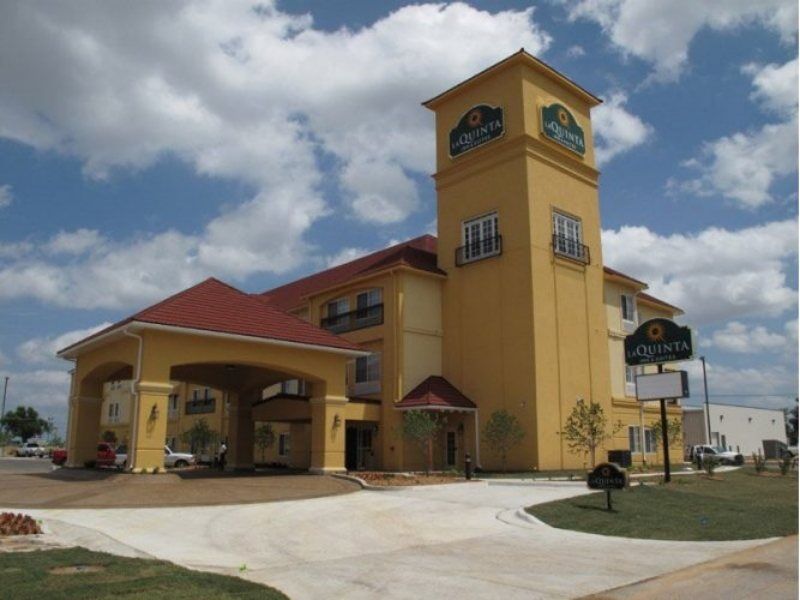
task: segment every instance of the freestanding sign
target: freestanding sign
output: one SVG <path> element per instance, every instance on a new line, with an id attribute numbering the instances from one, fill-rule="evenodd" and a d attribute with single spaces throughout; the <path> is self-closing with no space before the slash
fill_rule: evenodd
<path id="1" fill-rule="evenodd" d="M 692 359 L 693 355 L 693 344 L 692 331 L 687 327 L 681 327 L 669 319 L 661 318 L 656 318 L 647 321 L 639 326 L 634 333 L 626 337 L 624 343 L 626 365 L 633 366 L 653 364 L 658 366 L 658 375 L 663 375 L 663 363 Z M 669 457 L 668 429 L 666 409 L 666 399 L 677 397 L 670 395 L 657 398 L 660 402 L 662 441 L 664 452 L 664 482 L 669 482 L 671 478 L 670 472 Z M 638 385 L 639 375 L 637 381 L 637 397 L 639 396 Z M 685 387 L 688 393 L 688 382 Z"/>
<path id="2" fill-rule="evenodd" d="M 689 396 L 688 376 L 686 371 L 669 371 L 671 372 L 636 375 L 636 396 L 639 401 L 685 398 Z"/>
<path id="3" fill-rule="evenodd" d="M 543 134 L 548 138 L 574 152 L 582 156 L 585 154 L 585 146 L 584 133 L 573 116 L 567 108 L 558 103 L 554 103 L 549 106 L 543 106 L 541 110 L 541 124 Z"/>
<path id="4" fill-rule="evenodd" d="M 603 463 L 596 466 L 587 476 L 587 484 L 590 489 L 597 489 L 606 491 L 608 510 L 612 510 L 611 494 L 611 490 L 616 489 L 622 489 L 628 486 L 628 475 L 626 471 L 614 463 Z"/>
<path id="5" fill-rule="evenodd" d="M 504 122 L 503 109 L 499 107 L 493 107 L 482 103 L 473 107 L 466 112 L 450 132 L 449 137 L 450 146 L 449 151 L 450 157 L 453 158 L 504 135 Z"/>
<path id="6" fill-rule="evenodd" d="M 650 364 L 660 364 L 692 359 L 693 353 L 693 344 L 691 328 L 681 327 L 669 319 L 661 318 L 656 318 L 647 321 L 639 326 L 635 332 L 624 339 L 626 365 L 632 366 Z"/>

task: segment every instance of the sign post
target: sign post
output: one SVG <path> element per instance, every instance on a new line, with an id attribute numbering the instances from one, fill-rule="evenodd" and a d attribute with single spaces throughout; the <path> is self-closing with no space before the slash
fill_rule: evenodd
<path id="1" fill-rule="evenodd" d="M 659 389 L 659 385 L 665 385 L 667 390 L 670 384 L 675 385 L 673 373 L 664 373 L 663 364 L 665 363 L 691 359 L 693 355 L 693 344 L 692 331 L 687 327 L 682 327 L 668 319 L 656 318 L 647 321 L 638 327 L 635 332 L 624 339 L 626 364 L 630 366 L 649 365 L 658 365 L 658 379 L 649 389 Z M 680 376 L 680 389 L 669 392 L 670 396 L 651 397 L 644 393 L 640 396 L 637 376 L 637 397 L 641 401 L 659 399 L 662 435 L 662 443 L 664 450 L 664 482 L 671 482 L 668 426 L 665 400 L 688 396 L 688 386 L 685 373 Z M 642 377 L 656 377 L 650 375 Z"/>

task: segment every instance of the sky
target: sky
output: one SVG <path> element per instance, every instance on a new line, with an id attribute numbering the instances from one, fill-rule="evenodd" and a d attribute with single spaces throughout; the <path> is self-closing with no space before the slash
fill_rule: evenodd
<path id="1" fill-rule="evenodd" d="M 65 430 L 70 363 L 55 358 L 55 351 L 167 295 L 213 275 L 248 292 L 258 292 L 404 239 L 435 231 L 433 117 L 420 103 L 523 47 L 605 100 L 591 113 L 602 174 L 600 192 L 604 263 L 650 283 L 650 293 L 686 309 L 684 322 L 696 329 L 700 353 L 707 357 L 711 401 L 770 407 L 792 406 L 797 393 L 798 107 L 797 3 L 792 0 L 549 0 L 540 2 L 486 1 L 429 4 L 363 0 L 158 2 L 76 1 L 65 3 L 8 0 L 0 5 L 0 376 L 10 376 L 6 409 L 30 404 Z M 699 360 L 682 364 L 691 373 L 692 404 L 702 399 Z"/>

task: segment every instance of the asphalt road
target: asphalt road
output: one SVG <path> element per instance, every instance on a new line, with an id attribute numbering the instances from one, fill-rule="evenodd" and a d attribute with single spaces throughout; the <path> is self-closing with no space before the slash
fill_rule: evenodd
<path id="1" fill-rule="evenodd" d="M 0 457 L 0 474 L 38 474 L 50 472 L 56 468 L 51 462 L 49 458 L 32 458 L 10 457 Z"/>

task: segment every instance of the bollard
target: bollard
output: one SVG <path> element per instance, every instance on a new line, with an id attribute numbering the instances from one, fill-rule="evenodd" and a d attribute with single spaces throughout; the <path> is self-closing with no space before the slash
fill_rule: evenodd
<path id="1" fill-rule="evenodd" d="M 472 464 L 471 457 L 469 453 L 465 453 L 465 476 L 467 480 L 471 480 L 473 475 Z"/>

